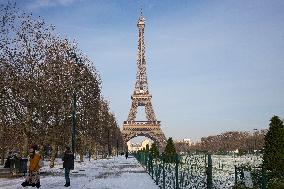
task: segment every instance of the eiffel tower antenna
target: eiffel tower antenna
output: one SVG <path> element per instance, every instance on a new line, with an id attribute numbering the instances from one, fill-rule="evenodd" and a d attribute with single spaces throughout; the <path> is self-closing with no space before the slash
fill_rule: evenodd
<path id="1" fill-rule="evenodd" d="M 138 31 L 138 46 L 137 59 L 136 64 L 137 62 L 137 68 L 136 81 L 133 94 L 131 97 L 132 102 L 130 110 L 127 120 L 128 121 L 124 121 L 122 133 L 124 138 L 125 143 L 131 139 L 137 136 L 145 136 L 149 138 L 155 142 L 161 149 L 163 148 L 166 140 L 165 136 L 160 127 L 160 121 L 157 121 L 153 108 L 151 101 L 152 96 L 149 91 L 148 86 L 146 67 L 145 48 L 144 35 L 145 23 L 145 19 L 143 15 L 142 8 L 141 10 L 141 14 L 139 18 L 137 23 Z M 142 105 L 145 109 L 146 117 L 147 121 L 136 121 L 137 108 Z"/>
<path id="2" fill-rule="evenodd" d="M 139 9 L 141 10 L 140 16 L 143 17 L 143 8 Z"/>

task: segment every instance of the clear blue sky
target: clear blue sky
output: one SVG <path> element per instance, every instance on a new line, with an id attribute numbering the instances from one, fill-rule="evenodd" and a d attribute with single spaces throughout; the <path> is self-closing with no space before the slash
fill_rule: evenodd
<path id="1" fill-rule="evenodd" d="M 17 0 L 18 6 L 33 12 L 35 16 L 41 16 L 49 23 L 55 25 L 59 35 L 78 41 L 80 47 L 94 63 L 101 76 L 103 94 L 111 103 L 111 110 L 115 113 L 120 126 L 127 118 L 131 103 L 130 97 L 134 89 L 136 69 L 137 37 L 137 29 L 136 24 L 142 6 L 146 20 L 145 39 L 149 87 L 153 97 L 152 101 L 157 118 L 162 121 L 162 128 L 166 136 L 176 139 L 189 138 L 196 140 L 201 137 L 232 130 L 251 131 L 255 128 L 260 129 L 267 128 L 271 117 L 276 114 L 284 119 L 284 0 L 278 0 L 215 0 L 202 1 L 194 0 L 147 0 L 143 1 L 125 0 Z M 142 108 L 139 112 L 139 117 L 142 116 Z"/>

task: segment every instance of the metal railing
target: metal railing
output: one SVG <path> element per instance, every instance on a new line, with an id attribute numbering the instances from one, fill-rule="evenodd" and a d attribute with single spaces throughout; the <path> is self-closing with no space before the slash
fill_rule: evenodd
<path id="1" fill-rule="evenodd" d="M 139 152 L 134 154 L 136 158 L 145 169 L 152 178 L 156 184 L 162 189 L 186 189 L 195 188 L 202 189 L 204 188 L 209 189 L 232 188 L 237 185 L 245 185 L 247 179 L 245 175 L 249 173 L 253 175 L 253 171 L 245 171 L 243 167 L 231 164 L 225 165 L 221 164 L 218 160 L 215 155 L 208 154 L 182 155 L 184 156 L 177 155 L 169 157 L 162 154 L 162 155 L 155 157 L 148 152 Z M 256 181 L 257 179 L 250 177 L 249 180 L 251 182 L 258 182 L 253 184 L 251 186 L 263 189 L 267 189 L 267 184 L 266 173 L 264 169 L 258 169 L 258 181 Z M 253 170 L 256 171 L 255 167 Z"/>

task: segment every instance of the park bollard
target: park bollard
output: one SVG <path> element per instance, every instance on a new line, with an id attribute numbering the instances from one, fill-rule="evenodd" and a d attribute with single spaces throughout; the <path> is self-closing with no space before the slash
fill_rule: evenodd
<path id="1" fill-rule="evenodd" d="M 213 188 L 212 177 L 212 161 L 211 154 L 208 154 L 208 166 L 206 171 L 207 179 L 207 189 L 211 189 Z"/>
<path id="2" fill-rule="evenodd" d="M 179 189 L 179 185 L 178 172 L 179 158 L 177 154 L 176 153 L 175 160 L 175 173 L 176 181 L 176 185 L 175 189 Z"/>

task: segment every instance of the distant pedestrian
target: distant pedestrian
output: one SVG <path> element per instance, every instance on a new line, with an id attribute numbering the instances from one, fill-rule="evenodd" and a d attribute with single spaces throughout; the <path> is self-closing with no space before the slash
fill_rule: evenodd
<path id="1" fill-rule="evenodd" d="M 40 167 L 39 163 L 40 163 L 41 156 L 35 151 L 37 147 L 35 146 L 37 145 L 34 145 L 30 147 L 29 152 L 29 161 L 28 174 L 25 180 L 21 185 L 24 187 L 29 186 L 35 187 L 35 185 L 38 189 L 41 185 L 40 184 L 40 176 L 39 171 Z"/>
<path id="2" fill-rule="evenodd" d="M 71 186 L 70 185 L 70 180 L 69 173 L 70 175 L 70 170 L 73 170 L 74 168 L 74 156 L 70 149 L 71 148 L 67 146 L 65 152 L 64 151 L 64 156 L 62 157 L 63 163 L 63 167 L 65 170 L 65 178 L 66 182 L 64 186 L 67 187 Z"/>
<path id="3" fill-rule="evenodd" d="M 127 160 L 129 153 L 128 155 L 128 151 L 126 151 L 125 156 Z"/>
<path id="4" fill-rule="evenodd" d="M 11 150 L 8 154 L 7 160 L 5 161 L 4 168 L 10 168 L 11 164 L 12 153 Z"/>

